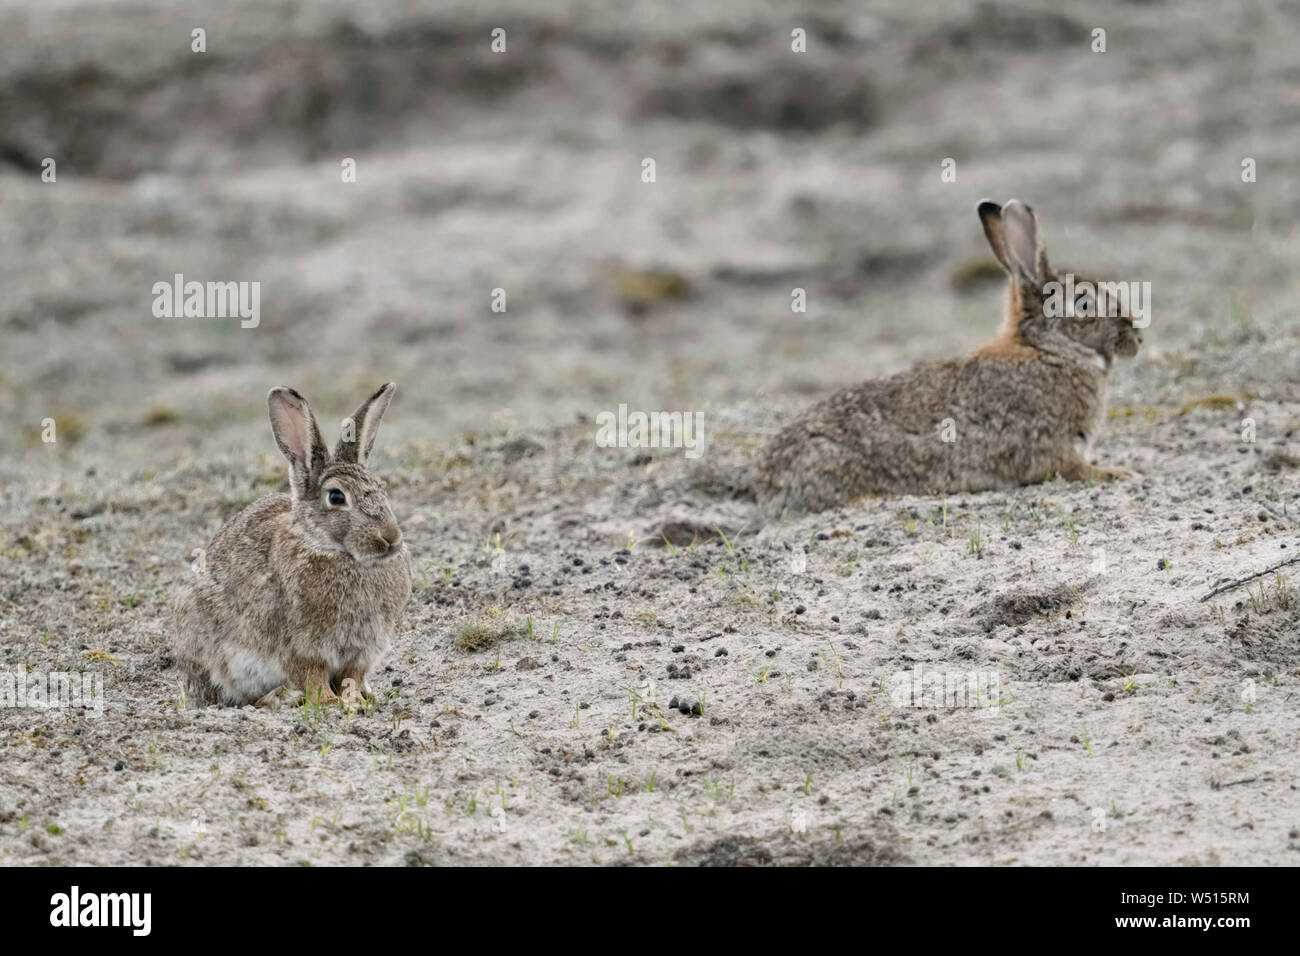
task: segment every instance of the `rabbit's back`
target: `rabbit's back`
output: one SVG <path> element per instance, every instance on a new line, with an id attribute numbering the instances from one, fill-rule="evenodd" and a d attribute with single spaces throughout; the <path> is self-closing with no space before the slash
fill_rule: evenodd
<path id="1" fill-rule="evenodd" d="M 187 677 L 187 692 L 195 698 L 233 703 L 258 698 L 284 683 L 283 669 L 278 662 L 277 645 L 288 631 L 288 607 L 285 584 L 271 557 L 276 528 L 288 529 L 291 504 L 289 495 L 274 495 L 258 500 L 228 520 L 214 537 L 194 578 L 178 597 L 172 610 L 178 662 Z"/>
<path id="2" fill-rule="evenodd" d="M 771 442 L 760 461 L 758 498 L 770 518 L 824 510 L 866 495 L 950 493 L 986 490 L 1050 474 L 1071 452 L 1060 436 L 1091 435 L 1098 426 L 1103 408 L 1097 371 L 1038 354 L 977 352 L 963 358 L 923 363 L 889 378 L 869 381 L 836 393 L 795 419 Z"/>
<path id="3" fill-rule="evenodd" d="M 944 465 L 944 455 L 935 431 L 951 402 L 951 394 L 957 386 L 960 359 L 924 363 L 888 378 L 872 380 L 838 391 L 793 420 L 769 443 L 759 462 L 758 499 L 765 512 L 772 516 L 823 510 L 869 494 L 902 493 L 930 481 Z"/>

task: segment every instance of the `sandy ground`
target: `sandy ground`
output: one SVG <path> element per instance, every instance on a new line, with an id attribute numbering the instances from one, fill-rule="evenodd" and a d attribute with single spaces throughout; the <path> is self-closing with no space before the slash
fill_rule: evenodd
<path id="1" fill-rule="evenodd" d="M 204 16 L 183 6 L 0 3 L 0 33 L 28 38 L 0 55 L 0 316 L 6 429 L 0 435 L 0 672 L 84 671 L 104 679 L 103 716 L 70 709 L 0 709 L 0 860 L 14 864 L 1294 864 L 1300 861 L 1300 564 L 1202 601 L 1218 585 L 1300 555 L 1300 282 L 1300 98 L 1293 43 L 1300 15 L 1288 5 L 1104 4 L 1078 18 L 1047 4 L 885 4 L 869 15 L 829 3 L 807 21 L 810 53 L 791 58 L 788 15 L 762 4 L 477 9 L 376 3 L 350 16 L 342 5 L 231 4 L 197 60 L 187 43 Z M 758 526 L 749 488 L 753 456 L 783 420 L 840 385 L 974 346 L 997 326 L 1001 294 L 973 210 L 983 195 L 1033 202 L 1055 261 L 1153 284 L 1156 313 L 1142 353 L 1116 366 L 1099 461 L 1140 471 L 1140 479 L 1103 488 L 1057 483 L 978 495 L 871 500 L 797 522 Z M 267 387 L 291 383 L 332 423 L 387 379 L 400 386 L 375 452 L 417 566 L 414 596 L 368 713 L 187 707 L 167 648 L 166 611 L 199 548 L 231 513 L 287 482 L 264 415 Z M 153 318 L 150 289 L 174 275 L 262 282 L 262 323 Z M 596 447 L 595 418 L 618 407 L 702 413 L 704 451 Z M 925 674 L 982 692 L 951 707 L 926 692 Z M 508 29 L 507 55 L 487 51 L 492 26 Z M 1094 25 L 1108 29 L 1108 53 L 1087 49 Z M 58 157 L 57 183 L 39 181 L 42 157 Z M 342 158 L 357 159 L 358 182 L 340 183 Z M 807 314 L 790 312 L 792 288 L 807 290 Z M 939 181 L 945 157 L 957 158 L 957 183 Z M 1242 158 L 1257 161 L 1257 182 L 1241 182 Z M 657 182 L 641 182 L 643 158 L 656 159 Z"/>

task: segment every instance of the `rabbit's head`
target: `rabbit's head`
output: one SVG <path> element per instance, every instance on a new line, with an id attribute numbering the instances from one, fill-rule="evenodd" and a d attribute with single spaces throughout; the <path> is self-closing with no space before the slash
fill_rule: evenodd
<path id="1" fill-rule="evenodd" d="M 1114 356 L 1133 357 L 1142 343 L 1142 333 L 1134 326 L 1130 313 L 1126 284 L 1105 282 L 1055 271 L 1048 261 L 1045 243 L 1034 212 L 1029 206 L 1013 198 L 1004 207 L 987 200 L 980 202 L 978 211 L 987 239 L 1010 279 L 1007 320 L 1003 331 L 1029 346 L 1054 353 L 1067 355 L 1108 368 Z"/>
<path id="2" fill-rule="evenodd" d="M 379 422 L 389 404 L 396 385 L 388 382 L 372 395 L 344 422 L 343 433 L 332 455 L 324 444 L 311 409 L 302 394 L 284 386 L 272 389 L 268 396 L 271 425 L 278 446 L 289 461 L 293 527 L 308 547 L 319 552 L 344 552 L 360 563 L 376 563 L 401 552 L 402 537 L 383 485 L 366 470 L 366 463 L 373 446 Z"/>

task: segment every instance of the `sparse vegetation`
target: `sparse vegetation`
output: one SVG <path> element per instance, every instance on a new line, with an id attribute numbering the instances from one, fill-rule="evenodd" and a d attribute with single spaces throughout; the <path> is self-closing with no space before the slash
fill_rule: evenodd
<path id="1" fill-rule="evenodd" d="M 500 643 L 524 635 L 524 629 L 517 623 L 501 618 L 489 618 L 465 623 L 458 629 L 454 642 L 456 649 L 464 653 L 474 653 L 494 647 Z"/>

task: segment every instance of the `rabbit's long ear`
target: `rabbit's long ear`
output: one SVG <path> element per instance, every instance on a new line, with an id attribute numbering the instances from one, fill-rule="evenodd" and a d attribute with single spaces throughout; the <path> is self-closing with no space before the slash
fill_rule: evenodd
<path id="1" fill-rule="evenodd" d="M 329 452 L 323 441 L 314 416 L 305 398 L 292 388 L 281 386 L 271 389 L 268 395 L 268 404 L 272 428 L 277 444 L 291 465 L 290 483 L 294 500 L 311 495 L 319 482 L 320 475 L 329 461 Z"/>
<path id="2" fill-rule="evenodd" d="M 1003 267 L 1009 274 L 1013 272 L 1013 267 L 1007 257 L 1003 238 L 1002 207 L 996 203 L 986 199 L 978 204 L 977 211 L 987 239 L 996 257 Z"/>
<path id="3" fill-rule="evenodd" d="M 395 388 L 395 382 L 385 384 L 361 404 L 349 419 L 344 421 L 343 432 L 336 446 L 335 455 L 337 460 L 365 465 L 372 450 L 380 421 L 391 401 Z"/>
<path id="4" fill-rule="evenodd" d="M 1045 245 L 1033 208 L 1012 198 L 1002 209 L 1001 217 L 1003 246 L 1008 259 L 1012 273 L 1036 285 L 1040 285 L 1045 279 L 1048 269 Z"/>

